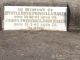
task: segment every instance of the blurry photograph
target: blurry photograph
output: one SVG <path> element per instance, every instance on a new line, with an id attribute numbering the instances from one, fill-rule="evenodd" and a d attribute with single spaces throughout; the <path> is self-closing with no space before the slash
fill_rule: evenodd
<path id="1" fill-rule="evenodd" d="M 59 0 L 0 0 L 0 60 L 80 60 L 80 27 L 80 1 L 78 0 Z"/>

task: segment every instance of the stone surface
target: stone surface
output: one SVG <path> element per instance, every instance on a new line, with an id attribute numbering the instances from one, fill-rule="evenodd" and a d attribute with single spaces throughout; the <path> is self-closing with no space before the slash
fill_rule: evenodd
<path id="1" fill-rule="evenodd" d="M 0 60 L 27 60 L 25 59 L 30 60 L 80 60 L 80 33 L 64 32 L 58 32 L 42 31 L 0 31 Z"/>

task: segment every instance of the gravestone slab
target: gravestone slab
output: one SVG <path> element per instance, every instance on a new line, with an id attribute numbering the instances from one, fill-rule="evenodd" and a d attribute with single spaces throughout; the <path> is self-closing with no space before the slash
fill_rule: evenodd
<path id="1" fill-rule="evenodd" d="M 48 6 L 4 6 L 4 13 L 3 28 L 5 30 L 54 30 L 57 31 L 55 30 L 60 31 L 67 31 L 67 7 L 62 7 Z"/>

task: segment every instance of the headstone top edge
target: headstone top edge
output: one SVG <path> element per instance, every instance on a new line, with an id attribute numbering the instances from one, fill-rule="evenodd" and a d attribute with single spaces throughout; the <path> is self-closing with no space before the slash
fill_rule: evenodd
<path id="1" fill-rule="evenodd" d="M 62 7 L 67 7 L 67 4 L 54 3 L 14 3 L 16 4 L 10 3 L 4 3 L 3 6 L 49 6 Z"/>

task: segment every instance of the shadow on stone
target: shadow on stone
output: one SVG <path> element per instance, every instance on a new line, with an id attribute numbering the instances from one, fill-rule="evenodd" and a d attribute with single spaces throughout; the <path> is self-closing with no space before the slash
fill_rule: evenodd
<path id="1" fill-rule="evenodd" d="M 70 21 L 71 13 L 69 5 L 67 5 L 67 31 L 69 31 L 69 27 Z"/>
<path id="2" fill-rule="evenodd" d="M 1 15 L 3 14 L 1 14 L 2 12 L 0 7 L 0 32 L 2 29 L 2 19 Z"/>

